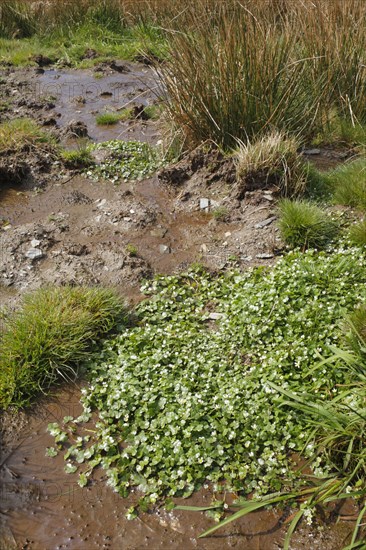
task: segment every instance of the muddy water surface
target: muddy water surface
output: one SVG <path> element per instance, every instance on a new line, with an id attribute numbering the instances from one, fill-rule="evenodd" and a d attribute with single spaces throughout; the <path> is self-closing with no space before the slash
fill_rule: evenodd
<path id="1" fill-rule="evenodd" d="M 123 109 L 132 107 L 136 105 L 149 106 L 158 100 L 159 86 L 151 70 L 143 67 L 134 68 L 133 73 L 129 68 L 127 73 L 120 73 L 116 72 L 96 78 L 88 71 L 60 71 L 51 69 L 46 71 L 36 79 L 36 95 L 42 98 L 50 98 L 56 102 L 57 125 L 62 128 L 66 126 L 72 121 L 81 121 L 87 125 L 89 136 L 94 140 L 99 142 L 114 139 L 147 141 L 151 143 L 159 139 L 157 123 L 141 124 L 141 120 L 120 122 L 114 125 L 106 126 L 100 126 L 96 124 L 96 114 L 107 112 L 119 112 Z"/>

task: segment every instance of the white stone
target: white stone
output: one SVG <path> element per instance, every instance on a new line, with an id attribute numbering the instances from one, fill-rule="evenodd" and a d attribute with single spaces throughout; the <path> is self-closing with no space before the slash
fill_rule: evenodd
<path id="1" fill-rule="evenodd" d="M 25 255 L 28 259 L 34 260 L 35 259 L 39 259 L 43 257 L 44 256 L 43 252 L 39 249 L 35 248 L 32 248 L 28 250 Z"/>
<path id="2" fill-rule="evenodd" d="M 210 206 L 210 199 L 204 198 L 200 198 L 199 205 L 201 210 L 208 210 Z"/>

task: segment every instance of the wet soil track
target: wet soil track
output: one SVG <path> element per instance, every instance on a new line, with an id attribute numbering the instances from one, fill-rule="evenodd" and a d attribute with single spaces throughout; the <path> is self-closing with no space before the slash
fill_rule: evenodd
<path id="1" fill-rule="evenodd" d="M 230 183 L 231 165 L 212 152 L 207 160 L 201 161 L 202 151 L 197 151 L 172 171 L 141 182 L 124 183 L 117 187 L 107 182 L 96 182 L 77 174 L 65 171 L 51 161 L 47 172 L 32 165 L 32 177 L 17 185 L 12 181 L 3 181 L 0 188 L 0 218 L 5 222 L 0 230 L 0 297 L 2 304 L 12 307 L 23 293 L 48 283 L 111 284 L 120 290 L 131 304 L 140 300 L 139 286 L 142 279 L 157 273 L 172 273 L 198 261 L 213 269 L 222 269 L 234 256 L 236 265 L 244 269 L 250 265 L 271 264 L 281 246 L 276 228 L 273 204 L 276 189 L 248 191 L 240 201 L 233 195 Z M 60 391 L 57 397 L 46 401 L 27 414 L 3 414 L 0 466 L 0 548 L 87 550 L 101 548 L 132 550 L 147 548 L 216 550 L 223 547 L 250 550 L 269 550 L 281 548 L 285 531 L 280 514 L 270 511 L 252 514 L 207 539 L 196 538 L 213 523 L 201 513 L 159 510 L 129 522 L 125 517 L 126 509 L 138 499 L 133 493 L 127 500 L 120 499 L 101 479 L 94 479 L 88 488 L 80 489 L 75 476 L 64 473 L 62 454 L 53 459 L 45 457 L 45 449 L 54 443 L 46 431 L 47 424 L 79 412 L 79 388 Z M 107 110 L 118 110 L 134 103 L 153 104 L 156 81 L 151 71 L 142 65 L 119 65 L 120 71 L 104 65 L 98 69 L 99 79 L 93 72 L 14 70 L 4 70 L 0 86 L 1 97 L 10 105 L 1 114 L 2 120 L 28 115 L 53 130 L 62 142 L 73 146 L 73 136 L 65 130 L 76 121 L 85 125 L 89 136 L 96 141 L 115 139 L 135 139 L 156 143 L 159 138 L 159 122 L 127 121 L 110 128 L 101 128 L 95 124 L 95 113 Z M 344 545 L 352 527 L 351 522 L 340 522 L 336 525 L 309 528 L 303 525 L 295 535 L 291 548 L 336 550 Z M 211 207 L 226 207 L 225 219 L 216 221 L 211 212 L 199 208 L 201 197 L 209 199 Z M 25 254 L 33 239 L 39 240 L 43 255 L 38 261 L 27 258 Z M 194 505 L 209 504 L 213 495 L 206 489 L 183 503 Z M 128 244 L 136 245 L 137 257 L 133 258 L 125 251 Z M 179 172 L 179 182 L 173 178 Z"/>

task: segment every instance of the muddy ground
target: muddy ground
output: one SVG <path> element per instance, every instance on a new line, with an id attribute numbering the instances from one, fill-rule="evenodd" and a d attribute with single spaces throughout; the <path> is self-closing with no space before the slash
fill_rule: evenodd
<path id="1" fill-rule="evenodd" d="M 144 181 L 113 184 L 89 179 L 78 172 L 67 170 L 46 146 L 14 154 L 10 152 L 0 158 L 0 297 L 2 306 L 15 307 L 23 293 L 47 284 L 103 284 L 115 286 L 131 305 L 142 299 L 139 289 L 142 280 L 158 273 L 165 274 L 185 270 L 193 263 L 201 263 L 213 270 L 272 264 L 283 249 L 276 224 L 276 188 L 252 189 L 235 185 L 235 165 L 207 144 L 189 154 L 179 162 Z M 78 388 L 74 388 L 39 406 L 36 411 L 15 417 L 6 414 L 2 418 L 1 471 L 0 548 L 48 549 L 67 548 L 78 550 L 97 548 L 127 549 L 152 548 L 231 548 L 269 550 L 281 547 L 285 531 L 280 514 L 272 512 L 256 513 L 206 540 L 196 538 L 212 522 L 203 515 L 179 512 L 148 514 L 133 522 L 124 519 L 129 503 L 119 498 L 99 479 L 90 488 L 80 489 L 73 478 L 63 473 L 62 460 L 45 458 L 45 448 L 53 442 L 45 430 L 48 423 L 78 411 Z M 24 116 L 31 117 L 53 133 L 61 144 L 72 148 L 77 137 L 84 136 L 98 142 L 114 139 L 140 140 L 155 144 L 160 140 L 164 122 L 135 118 L 110 127 L 96 126 L 95 114 L 131 106 L 143 107 L 158 102 L 161 89 L 151 70 L 143 65 L 118 63 L 100 65 L 96 71 L 66 71 L 35 69 L 3 69 L 0 80 L 1 121 Z M 336 525 L 302 526 L 294 538 L 292 548 L 335 550 L 343 546 L 352 527 L 352 522 L 342 521 Z M 328 151 L 308 151 L 309 156 L 325 167 L 339 161 L 341 155 Z M 208 502 L 211 497 L 209 491 L 190 498 L 190 504 Z M 342 515 L 351 516 L 355 510 L 344 510 Z"/>

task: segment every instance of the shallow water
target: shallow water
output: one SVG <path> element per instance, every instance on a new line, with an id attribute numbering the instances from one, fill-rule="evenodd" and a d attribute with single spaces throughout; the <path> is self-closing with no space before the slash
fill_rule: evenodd
<path id="1" fill-rule="evenodd" d="M 55 112 L 59 115 L 57 121 L 59 127 L 65 127 L 72 121 L 81 121 L 87 125 L 89 134 L 92 139 L 98 142 L 114 139 L 147 141 L 151 143 L 159 139 L 156 122 L 143 123 L 139 120 L 122 122 L 109 126 L 98 126 L 95 120 L 97 113 L 114 112 L 137 104 L 147 106 L 158 100 L 159 86 L 151 70 L 147 68 L 135 66 L 132 72 L 107 74 L 100 78 L 95 78 L 95 74 L 90 71 L 68 71 L 52 69 L 46 70 L 43 74 L 36 77 L 35 84 L 35 96 L 39 98 L 51 98 L 56 104 Z"/>

